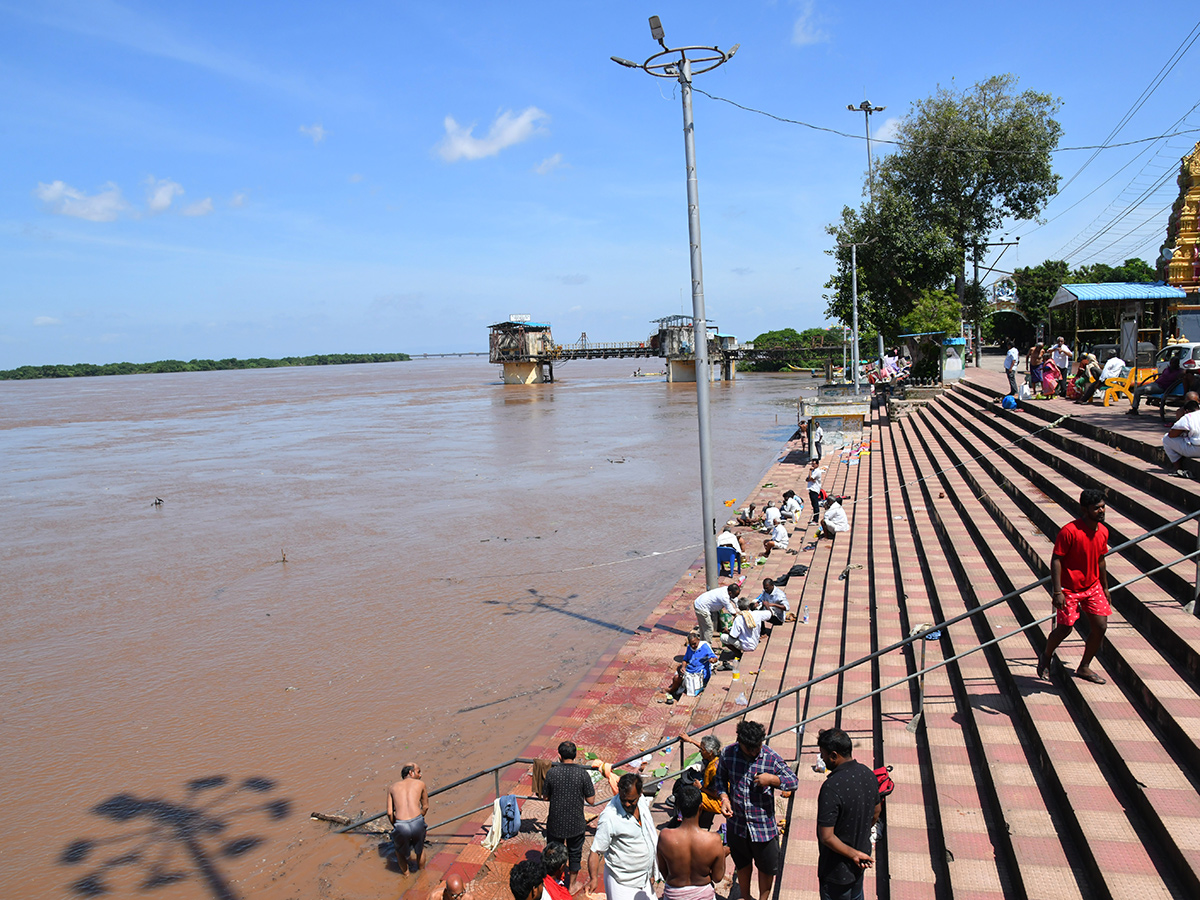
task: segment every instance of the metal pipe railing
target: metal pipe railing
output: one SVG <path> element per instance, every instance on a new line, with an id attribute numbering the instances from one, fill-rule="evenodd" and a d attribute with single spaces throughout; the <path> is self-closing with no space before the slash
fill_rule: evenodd
<path id="1" fill-rule="evenodd" d="M 883 656 L 1015 598 L 1050 581 L 1048 575 L 942 622 L 917 630 L 901 640 L 713 721 L 686 732 L 689 737 L 705 732 L 771 704 L 776 704 L 790 696 L 796 696 L 796 724 L 770 734 L 768 738 L 802 730 L 808 723 L 912 680 L 919 676 L 1044 623 L 1055 616 L 1050 615 L 928 667 L 886 686 L 881 687 L 806 719 L 801 720 L 801 692 L 819 683 Z M 517 757 L 479 771 L 428 793 L 432 797 L 494 773 L 496 797 L 500 796 L 499 772 L 515 764 L 534 764 L 532 759 Z M 1106 556 L 1115 554 L 1170 529 L 1200 517 L 1200 509 L 1109 549 Z M 1120 589 L 1193 558 L 1197 560 L 1197 579 L 1200 586 L 1200 531 L 1198 531 L 1197 550 L 1113 586 L 1109 590 Z M 616 768 L 680 743 L 681 768 L 684 757 L 683 743 L 680 737 L 674 737 L 612 764 Z M 344 833 L 385 816 L 385 811 L 335 829 L 333 833 Z M 428 828 L 438 827 L 491 807 L 489 803 Z M 656 784 L 672 776 L 668 775 L 648 781 L 647 785 Z"/>

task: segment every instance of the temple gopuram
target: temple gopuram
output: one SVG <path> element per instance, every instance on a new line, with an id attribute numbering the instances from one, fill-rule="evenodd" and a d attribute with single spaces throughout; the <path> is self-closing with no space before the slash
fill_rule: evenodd
<path id="1" fill-rule="evenodd" d="M 1169 303 L 1167 310 L 1168 334 L 1181 338 L 1188 335 L 1192 340 L 1200 340 L 1200 225 L 1197 220 L 1200 207 L 1200 143 L 1197 143 L 1192 152 L 1182 158 L 1178 181 L 1180 192 L 1168 221 L 1167 236 L 1160 259 L 1165 263 L 1165 282 L 1186 292 L 1187 298 Z"/>

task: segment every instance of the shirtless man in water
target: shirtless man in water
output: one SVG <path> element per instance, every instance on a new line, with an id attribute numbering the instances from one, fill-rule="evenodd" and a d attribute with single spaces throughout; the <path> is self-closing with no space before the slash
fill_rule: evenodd
<path id="1" fill-rule="evenodd" d="M 392 837 L 397 853 L 397 860 L 402 872 L 415 871 L 424 867 L 425 859 L 424 845 L 426 834 L 426 825 L 424 817 L 428 810 L 428 793 L 421 776 L 420 768 L 413 762 L 404 766 L 401 771 L 401 780 L 390 786 L 387 793 L 387 816 L 393 827 Z"/>
<path id="2" fill-rule="evenodd" d="M 701 804 L 701 790 L 693 785 L 686 785 L 679 788 L 675 795 L 676 808 L 683 820 L 679 827 L 665 828 L 660 832 L 657 849 L 658 863 L 666 883 L 662 900 L 712 900 L 715 896 L 714 884 L 722 881 L 725 873 L 725 850 L 719 834 L 700 829 L 698 821 Z"/>

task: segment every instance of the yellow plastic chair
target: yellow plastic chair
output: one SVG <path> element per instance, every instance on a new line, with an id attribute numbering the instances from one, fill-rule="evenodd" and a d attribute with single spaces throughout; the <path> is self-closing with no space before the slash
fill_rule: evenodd
<path id="1" fill-rule="evenodd" d="M 1124 397 L 1132 404 L 1134 388 L 1145 380 L 1149 380 L 1158 376 L 1157 368 L 1131 368 L 1126 376 L 1107 379 L 1104 386 L 1103 406 L 1107 407 L 1112 403 Z"/>

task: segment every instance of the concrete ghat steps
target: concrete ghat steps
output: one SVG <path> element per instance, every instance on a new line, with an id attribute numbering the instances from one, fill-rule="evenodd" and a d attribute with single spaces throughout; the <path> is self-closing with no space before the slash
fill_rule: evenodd
<path id="1" fill-rule="evenodd" d="M 865 542 L 869 519 L 865 500 L 870 487 L 866 458 L 834 456 L 830 464 L 828 492 L 864 499 L 861 507 L 848 499 L 846 507 L 852 530 L 833 541 L 819 541 L 813 556 L 827 555 L 823 584 L 823 597 L 810 676 L 797 672 L 788 679 L 794 685 L 812 675 L 836 669 L 847 661 L 869 653 L 869 583 L 862 571 L 848 568 L 857 545 Z M 817 848 L 812 838 L 817 796 L 824 776 L 813 771 L 812 765 L 816 760 L 816 738 L 820 729 L 840 723 L 859 747 L 865 762 L 871 759 L 871 740 L 874 732 L 873 705 L 868 703 L 855 707 L 852 715 L 834 713 L 808 725 L 801 739 L 800 785 L 790 806 L 790 820 L 798 824 L 784 848 L 787 868 L 781 887 L 781 897 L 815 897 Z M 871 667 L 861 666 L 838 677 L 828 679 L 804 692 L 801 711 L 804 717 L 824 713 L 844 700 L 871 691 Z M 796 723 L 794 705 L 781 705 L 771 728 L 775 730 Z M 848 458 L 859 463 L 851 466 L 842 461 Z M 864 438 L 870 444 L 869 428 Z"/>
<path id="2" fill-rule="evenodd" d="M 1006 692 L 999 691 L 987 660 L 982 654 L 975 654 L 928 675 L 922 736 L 934 765 L 947 877 L 954 896 L 1028 896 L 1023 868 L 1037 870 L 1039 879 L 1061 897 L 1083 896 L 1064 853 L 1037 852 L 1030 858 L 1022 838 L 1043 833 L 1050 816 L 1033 786 Z M 892 430 L 897 454 L 897 479 L 901 481 L 912 538 L 904 600 L 929 616 L 925 621 L 937 622 L 966 611 L 960 585 L 963 573 L 953 547 L 941 544 L 935 493 L 932 498 L 923 479 L 931 471 L 910 438 L 912 419 L 904 419 Z M 951 656 L 978 643 L 976 626 L 965 623 L 943 633 L 940 645 L 930 643 L 927 664 L 942 655 Z M 990 588 L 986 572 L 972 572 L 984 591 Z M 1032 841 L 1037 851 L 1051 850 Z"/>
<path id="3" fill-rule="evenodd" d="M 1069 417 L 1050 431 L 1040 433 L 1039 439 L 1057 449 L 1105 467 L 1119 482 L 1164 499 L 1189 512 L 1200 507 L 1200 484 L 1162 477 L 1160 470 L 1166 460 L 1160 441 L 1166 426 L 1140 417 L 1136 420 L 1117 414 L 1098 419 L 1091 415 L 1093 408 L 1080 406 L 1064 400 L 1020 402 L 1020 413 L 999 410 L 995 402 L 999 397 L 998 392 L 984 384 L 962 382 L 952 393 L 970 399 L 972 405 L 989 410 L 1028 431 L 1040 430 L 1065 415 Z M 1192 463 L 1192 472 L 1197 473 L 1196 464 Z"/>
<path id="4" fill-rule="evenodd" d="M 1054 492 L 1056 484 L 1069 483 L 1072 496 L 1053 496 L 1061 506 L 1064 500 L 1074 503 L 1081 488 L 1103 489 L 1110 494 L 1109 508 L 1129 522 L 1128 537 L 1165 525 L 1196 508 L 1188 504 L 1200 487 L 1159 473 L 1156 465 L 1092 439 L 1073 436 L 1065 422 L 1048 432 L 1046 420 L 1021 413 L 996 410 L 994 406 L 979 406 L 978 397 L 965 393 L 949 395 L 929 409 L 934 415 L 944 411 L 963 423 L 968 415 L 975 417 L 977 433 L 997 455 L 1010 461 L 1018 454 L 1025 454 L 1033 472 L 1063 476 L 1058 482 L 1048 481 L 1047 493 Z M 1195 525 L 1172 527 L 1132 552 L 1138 565 L 1151 568 L 1196 548 Z M 1164 575 L 1155 578 L 1165 587 L 1178 593 L 1185 585 L 1185 579 Z M 1112 490 L 1115 484 L 1126 488 L 1137 485 L 1137 490 Z M 1159 548 L 1157 553 L 1146 552 L 1151 548 Z"/>
<path id="5" fill-rule="evenodd" d="M 1122 838 L 1134 845 L 1133 863 L 1143 871 L 1156 871 L 1149 858 L 1141 851 L 1137 833 L 1123 824 L 1122 804 L 1104 789 L 1104 774 L 1060 699 L 1032 680 L 1038 652 L 1026 638 L 1013 637 L 998 650 L 985 651 L 990 670 L 972 681 L 970 690 L 984 699 L 990 691 L 996 698 L 980 703 L 974 720 L 985 756 L 996 761 L 991 767 L 992 779 L 1013 853 L 1031 896 L 1051 895 L 1069 889 L 1073 879 L 1086 896 L 1122 896 L 1110 891 L 1103 877 L 1105 841 Z M 1023 583 L 1032 579 L 1018 577 L 1019 556 L 1008 545 L 997 523 L 972 504 L 973 488 L 935 448 L 931 457 L 917 421 L 904 422 L 906 444 L 916 460 L 923 493 L 942 546 L 957 559 L 961 580 L 959 589 L 945 592 L 947 616 L 988 601 L 1011 589 L 1010 576 Z M 999 606 L 975 618 L 972 631 L 955 625 L 965 643 L 973 636 L 981 641 L 1015 629 L 1021 620 L 1011 607 Z M 1003 727 L 1006 716 L 1020 744 L 1012 745 L 1012 733 L 997 741 L 991 728 Z M 1086 810 L 1083 816 L 1073 815 L 1072 809 Z M 1041 885 L 1054 890 L 1040 894 Z"/>
<path id="6" fill-rule="evenodd" d="M 1164 849 L 1152 857 L 1163 885 L 1177 894 L 1197 895 L 1194 825 L 1185 824 L 1198 815 L 1195 790 L 1158 742 L 1158 738 L 1116 683 L 1103 686 L 1082 685 L 1068 677 L 1061 685 L 1066 704 L 1096 753 L 1096 762 L 1117 793 L 1111 798 L 1128 806 L 1136 834 L 1123 836 L 1122 861 L 1131 862 L 1141 840 Z M 930 413 L 920 417 L 935 422 L 932 428 L 918 420 L 913 427 L 940 470 L 963 462 L 962 468 L 946 470 L 941 477 L 954 504 L 962 507 L 962 528 L 966 528 L 998 577 L 998 587 L 1005 588 L 1039 577 L 1048 559 L 1050 540 L 1029 526 L 1015 502 L 989 484 L 984 463 L 966 462 L 978 443 L 967 444 L 948 432 Z M 1110 642 L 1133 639 L 1132 629 L 1125 634 L 1116 620 L 1109 629 Z M 1012 603 L 1015 617 L 1028 622 L 1032 600 Z M 1035 704 L 1023 697 L 1038 737 L 1041 732 Z M 987 517 L 968 498 L 981 493 Z M 1090 799 L 1109 801 L 1109 795 L 1093 788 Z M 1021 552 L 1017 560 L 1002 549 L 1011 543 Z M 1143 888 L 1152 883 L 1149 872 L 1143 871 L 1139 882 Z M 1088 807 L 1072 796 L 1072 808 L 1082 810 Z M 1086 817 L 1078 817 L 1079 826 L 1087 835 Z M 1063 778 L 1064 789 L 1071 798 L 1069 779 Z M 1088 836 L 1085 847 L 1095 846 L 1094 836 Z M 1034 605 L 1039 615 L 1045 612 L 1043 603 Z M 1114 668 L 1102 666 L 1112 681 Z M 989 521 L 999 526 L 1000 534 L 991 531 Z M 1087 780 L 1092 781 L 1097 773 L 1089 771 Z M 998 674 L 1013 679 L 1010 671 Z M 1113 816 L 1122 810 L 1118 802 Z M 1079 652 L 1077 646 L 1064 652 Z"/>
<path id="7" fill-rule="evenodd" d="M 1126 593 L 1116 599 L 1123 615 L 1194 684 L 1200 676 L 1200 620 L 1180 614 L 1179 604 L 1192 595 L 1187 573 L 1195 571 L 1192 563 L 1179 564 L 1173 577 L 1154 576 L 1150 578 L 1164 590 L 1158 593 L 1147 592 L 1145 586 L 1135 589 L 1138 603 L 1125 603 Z M 1066 500 L 1068 509 L 1073 509 L 1082 487 L 1100 487 L 1106 489 L 1110 507 L 1124 511 L 1130 507 L 1151 509 L 1162 504 L 1163 498 L 1169 496 L 1177 505 L 1173 512 L 1167 507 L 1157 521 L 1146 521 L 1120 526 L 1124 518 L 1110 517 L 1120 533 L 1130 537 L 1191 511 L 1192 490 L 1199 489 L 1184 481 L 1185 489 L 1178 489 L 1179 481 L 1142 472 L 1147 488 L 1141 491 L 1122 479 L 1129 464 L 1110 452 L 1098 456 L 1114 477 L 1105 479 L 1082 473 L 1076 488 Z M 1139 570 L 1170 562 L 1197 547 L 1194 523 L 1164 533 L 1169 539 L 1169 547 L 1155 537 L 1145 542 L 1145 549 L 1132 548 L 1123 554 Z M 1061 481 L 1052 484 L 1045 478 L 1046 468 L 1027 461 L 1025 454 L 1033 454 L 1032 440 L 1051 442 L 1058 440 L 1064 453 L 1078 450 L 1077 441 L 1062 438 L 1057 428 L 1008 450 L 1005 459 L 1024 475 L 1041 480 L 1041 485 L 1061 497 L 1065 491 Z M 933 414 L 943 413 L 976 432 L 980 441 L 987 442 L 991 431 L 1002 426 L 987 408 L 977 406 L 969 393 L 963 393 L 964 400 L 948 398 Z M 1035 519 L 1045 519 L 1037 505 L 1027 509 Z M 968 424 L 963 412 L 969 412 L 975 421 Z M 1014 420 L 1006 416 L 1003 425 L 1012 424 Z M 1015 422 L 1026 424 L 1019 415 Z M 1089 463 L 1098 458 L 1088 455 Z"/>
<path id="8" fill-rule="evenodd" d="M 956 780 L 951 767 L 959 763 L 923 738 L 926 732 L 910 733 L 906 728 L 918 709 L 917 682 L 909 682 L 907 688 L 895 688 L 881 695 L 882 761 L 892 764 L 896 790 L 884 805 L 883 818 L 889 886 L 893 898 L 946 897 L 952 893 L 939 790 L 944 780 Z M 875 565 L 885 567 L 876 573 L 876 608 L 878 639 L 884 647 L 907 636 L 916 625 L 935 622 L 913 529 L 911 512 L 899 487 L 904 474 L 894 447 L 895 422 L 881 432 L 879 469 L 884 473 L 883 490 L 877 497 L 878 513 L 872 504 L 872 519 L 886 523 L 890 545 L 887 559 L 876 558 Z M 926 708 L 937 734 L 946 731 L 954 712 L 943 699 L 952 696 L 944 669 L 925 678 Z M 883 656 L 880 661 L 880 684 L 888 684 L 918 670 L 919 647 Z M 925 666 L 943 659 L 940 642 L 925 644 Z M 895 760 L 907 760 L 907 766 L 898 766 Z"/>
<path id="9" fill-rule="evenodd" d="M 1200 621 L 1179 609 L 1179 590 L 1168 591 L 1146 579 L 1113 594 L 1117 615 L 1110 624 L 1113 633 L 1102 649 L 1101 660 L 1121 679 L 1127 690 L 1138 696 L 1141 710 L 1161 731 L 1165 745 L 1194 781 L 1200 781 L 1200 721 L 1197 717 L 1196 670 L 1200 663 Z M 1039 466 L 1023 446 L 978 461 L 982 469 L 1004 488 L 1017 508 L 1049 538 L 1072 517 L 1078 494 L 1063 476 Z M 1136 576 L 1145 567 L 1177 559 L 1177 552 L 1150 541 L 1151 550 L 1108 559 L 1108 571 L 1114 583 Z M 1136 525 L 1115 512 L 1109 519 L 1114 545 L 1140 532 Z M 947 434 L 954 419 L 941 414 L 954 411 L 955 402 L 931 406 L 925 414 L 937 420 L 939 437 Z M 1063 505 L 1035 504 L 1031 498 L 1039 490 Z M 1178 675 L 1194 690 L 1181 692 L 1174 675 Z M 1048 557 L 1033 558 L 1035 571 L 1049 563 Z M 1120 629 L 1122 617 L 1138 630 Z M 1000 432 L 1004 423 L 996 421 L 991 428 Z M 1187 563 L 1183 570 L 1196 571 L 1193 563 Z M 977 433 L 989 441 L 984 427 Z M 1168 671 L 1173 662 L 1178 673 Z M 1190 586 L 1183 582 L 1190 597 Z"/>

